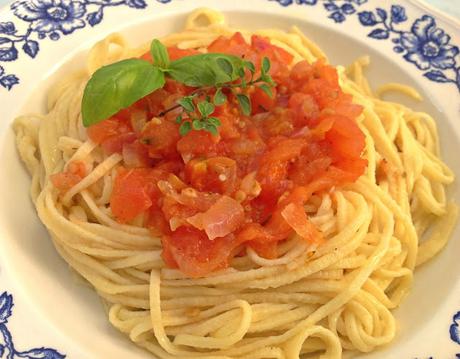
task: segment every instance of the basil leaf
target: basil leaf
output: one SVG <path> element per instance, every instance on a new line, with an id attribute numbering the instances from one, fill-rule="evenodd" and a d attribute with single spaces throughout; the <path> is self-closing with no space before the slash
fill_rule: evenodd
<path id="1" fill-rule="evenodd" d="M 267 57 L 265 57 L 262 59 L 262 63 L 261 72 L 263 74 L 267 74 L 269 71 L 271 66 L 270 61 Z"/>
<path id="2" fill-rule="evenodd" d="M 185 121 L 187 122 L 183 122 L 179 128 L 179 134 L 182 136 L 184 136 L 192 130 L 192 126 L 190 121 Z"/>
<path id="3" fill-rule="evenodd" d="M 242 111 L 244 115 L 249 116 L 251 113 L 251 104 L 249 99 L 248 96 L 241 94 L 237 94 L 237 98 L 240 108 Z"/>
<path id="4" fill-rule="evenodd" d="M 205 126 L 205 124 L 200 120 L 196 119 L 192 121 L 192 126 L 194 130 L 202 130 Z"/>
<path id="5" fill-rule="evenodd" d="M 269 84 L 271 86 L 276 86 L 276 84 L 272 78 L 269 74 L 263 74 L 260 78 L 260 80 L 265 82 Z"/>
<path id="6" fill-rule="evenodd" d="M 169 55 L 166 48 L 159 40 L 155 39 L 151 42 L 151 46 L 150 51 L 155 65 L 156 65 L 163 69 L 167 69 L 169 66 L 170 62 Z"/>
<path id="7" fill-rule="evenodd" d="M 213 125 L 217 127 L 222 125 L 221 124 L 221 123 L 219 119 L 215 117 L 210 117 L 207 119 L 207 123 Z"/>
<path id="8" fill-rule="evenodd" d="M 171 62 L 167 74 L 175 80 L 188 86 L 195 87 L 215 86 L 215 85 L 233 81 L 238 78 L 237 72 L 243 65 L 243 60 L 236 56 L 214 53 L 210 53 L 206 54 L 200 54 L 188 56 L 182 58 Z M 231 74 L 223 70 L 221 66 L 224 61 L 228 61 L 232 65 L 232 70 Z"/>
<path id="9" fill-rule="evenodd" d="M 176 123 L 179 124 L 182 122 L 182 115 L 181 114 L 177 116 L 175 120 Z"/>
<path id="10" fill-rule="evenodd" d="M 233 72 L 233 66 L 231 62 L 227 59 L 222 57 L 223 58 L 217 58 L 216 62 L 222 70 L 223 71 L 230 77 L 232 76 Z"/>
<path id="11" fill-rule="evenodd" d="M 128 59 L 109 65 L 105 66 L 99 69 L 92 75 L 85 88 L 82 101 L 82 113 L 83 123 L 85 127 L 95 124 L 115 114 L 121 110 L 128 107 L 137 101 L 159 88 L 163 87 L 165 81 L 164 74 L 156 67 L 147 61 L 139 59 Z"/>
<path id="12" fill-rule="evenodd" d="M 189 96 L 186 96 L 182 98 L 177 102 L 179 103 L 181 107 L 183 107 L 185 111 L 189 113 L 194 111 L 195 110 L 195 106 L 193 102 L 193 97 Z"/>
<path id="13" fill-rule="evenodd" d="M 266 84 L 261 84 L 259 87 L 260 89 L 270 97 L 271 97 L 272 99 L 273 95 L 271 87 Z"/>
<path id="14" fill-rule="evenodd" d="M 254 64 L 252 62 L 248 61 L 245 62 L 245 67 L 248 68 L 252 75 L 253 74 L 254 74 L 256 70 Z"/>
<path id="15" fill-rule="evenodd" d="M 221 88 L 218 88 L 214 96 L 213 101 L 216 106 L 219 106 L 225 103 L 227 99 L 226 95 L 223 93 Z"/>
<path id="16" fill-rule="evenodd" d="M 207 101 L 203 101 L 199 103 L 198 104 L 197 106 L 199 111 L 203 117 L 207 117 L 213 113 L 215 109 L 215 106 L 211 103 Z"/>
<path id="17" fill-rule="evenodd" d="M 216 126 L 212 124 L 206 124 L 204 129 L 209 132 L 213 135 L 218 135 L 218 130 Z"/>

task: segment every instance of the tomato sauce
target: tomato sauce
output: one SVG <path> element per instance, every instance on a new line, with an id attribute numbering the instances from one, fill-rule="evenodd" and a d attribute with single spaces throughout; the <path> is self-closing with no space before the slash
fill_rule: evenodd
<path id="1" fill-rule="evenodd" d="M 145 226 L 162 233 L 163 258 L 167 266 L 176 268 L 193 277 L 203 276 L 228 266 L 232 257 L 244 253 L 245 247 L 251 247 L 262 257 L 277 258 L 277 245 L 296 233 L 309 243 L 322 243 L 322 234 L 309 221 L 303 207 L 312 194 L 354 181 L 364 173 L 368 161 L 360 157 L 365 146 L 365 137 L 355 121 L 363 109 L 359 105 L 353 104 L 351 96 L 340 90 L 336 69 L 320 60 L 313 64 L 304 61 L 294 64 L 290 54 L 261 36 L 253 35 L 249 44 L 238 32 L 231 37 L 220 37 L 208 46 L 208 51 L 237 55 L 253 62 L 258 72 L 263 57 L 268 57 L 271 63 L 270 74 L 277 85 L 272 89 L 273 98 L 253 85 L 245 90 L 252 102 L 252 112 L 249 117 L 242 114 L 232 93 L 225 90 L 228 100 L 224 105 L 216 106 L 213 116 L 220 119 L 219 135 L 193 130 L 181 138 L 176 118 L 180 109 L 158 116 L 163 111 L 176 104 L 177 100 L 195 90 L 169 79 L 165 86 L 108 119 L 88 128 L 88 136 L 101 146 L 107 154 L 117 152 L 124 156 L 124 165 L 118 169 L 110 202 L 112 212 L 119 223 L 128 223 L 142 214 Z M 68 188 L 80 174 L 70 172 L 65 176 L 55 177 L 53 181 L 59 188 Z M 171 60 L 194 54 L 196 50 L 181 50 L 171 46 L 168 50 Z M 150 61 L 150 54 L 142 56 Z"/>

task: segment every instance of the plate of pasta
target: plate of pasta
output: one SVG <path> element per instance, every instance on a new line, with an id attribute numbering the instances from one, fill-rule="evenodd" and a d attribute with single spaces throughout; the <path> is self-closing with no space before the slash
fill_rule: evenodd
<path id="1" fill-rule="evenodd" d="M 16 0 L 0 14 L 0 157 L 6 166 L 0 175 L 3 192 L 0 204 L 0 358 L 211 358 L 215 359 L 248 358 L 370 358 L 460 358 L 460 306 L 458 205 L 460 198 L 458 188 L 460 136 L 460 23 L 418 1 L 348 0 L 341 1 L 285 0 L 212 1 L 76 0 Z"/>

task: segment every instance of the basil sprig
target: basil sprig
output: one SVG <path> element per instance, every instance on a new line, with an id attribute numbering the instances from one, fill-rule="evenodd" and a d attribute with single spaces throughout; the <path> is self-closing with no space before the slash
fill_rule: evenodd
<path id="1" fill-rule="evenodd" d="M 236 96 L 242 113 L 248 117 L 251 112 L 251 105 L 249 97 L 242 91 L 236 92 L 237 87 L 243 90 L 248 86 L 256 85 L 271 96 L 271 86 L 275 85 L 269 74 L 270 63 L 267 57 L 262 60 L 260 76 L 254 80 L 255 68 L 254 64 L 232 55 L 212 53 L 200 54 L 187 56 L 171 62 L 166 48 L 159 40 L 155 39 L 151 42 L 150 52 L 153 60 L 153 64 L 145 60 L 139 59 L 133 59 L 123 60 L 100 68 L 92 75 L 85 88 L 82 101 L 82 111 L 83 125 L 87 127 L 108 118 L 165 85 L 165 78 L 169 77 L 188 86 L 198 88 L 191 95 L 181 98 L 175 106 L 162 112 L 162 115 L 180 106 L 186 116 L 179 115 L 176 120 L 181 125 L 179 131 L 182 136 L 192 130 L 205 130 L 217 135 L 220 122 L 217 118 L 211 116 L 216 106 L 220 106 L 228 100 L 222 89 L 226 88 Z M 208 95 L 203 102 L 193 103 L 200 96 L 214 89 L 215 91 L 212 103 Z M 246 70 L 250 76 L 250 80 L 246 80 Z M 234 83 L 239 79 L 240 83 Z"/>
<path id="2" fill-rule="evenodd" d="M 180 124 L 179 132 L 182 137 L 192 130 L 202 130 L 207 131 L 214 135 L 219 134 L 217 129 L 221 124 L 220 120 L 216 117 L 211 116 L 215 109 L 215 104 L 211 102 L 209 97 L 203 101 L 199 102 L 196 106 L 193 100 L 194 96 L 187 96 L 178 101 L 183 110 L 187 115 L 187 119 L 183 119 L 182 115 L 176 116 L 176 123 Z"/>

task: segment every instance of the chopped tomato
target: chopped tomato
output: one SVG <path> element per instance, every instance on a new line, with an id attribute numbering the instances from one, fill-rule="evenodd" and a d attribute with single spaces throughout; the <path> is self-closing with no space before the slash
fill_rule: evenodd
<path id="1" fill-rule="evenodd" d="M 256 35 L 252 35 L 251 40 L 251 46 L 254 50 L 263 55 L 269 57 L 272 62 L 286 64 L 290 64 L 294 58 L 293 55 L 288 52 L 280 47 L 272 44 L 268 38 L 262 36 Z"/>
<path id="2" fill-rule="evenodd" d="M 281 212 L 282 216 L 288 225 L 302 238 L 311 243 L 317 242 L 321 239 L 321 235 L 311 222 L 308 221 L 307 216 L 305 210 L 301 204 L 297 203 L 289 203 Z"/>
<path id="3" fill-rule="evenodd" d="M 180 137 L 178 131 L 178 125 L 169 121 L 156 119 L 156 121 L 150 121 L 142 131 L 140 141 L 146 145 L 150 158 L 169 159 L 178 157 L 178 154 L 176 150 L 176 144 Z"/>
<path id="4" fill-rule="evenodd" d="M 295 114 L 293 123 L 296 127 L 300 127 L 304 126 L 313 127 L 317 124 L 317 120 L 320 113 L 320 111 L 317 103 L 311 95 L 300 92 L 294 92 L 289 99 L 288 105 L 290 109 L 292 109 Z"/>
<path id="5" fill-rule="evenodd" d="M 157 204 L 153 202 L 151 207 L 147 210 L 147 217 L 145 221 L 146 227 L 150 228 L 155 234 L 155 236 L 159 236 L 171 233 L 170 229 L 169 224 L 166 219 L 164 213 L 161 209 Z"/>
<path id="6" fill-rule="evenodd" d="M 102 147 L 106 153 L 111 154 L 116 152 L 121 153 L 125 144 L 133 143 L 138 138 L 131 126 L 130 117 L 126 113 L 126 111 L 123 111 L 117 115 L 93 125 L 89 127 L 87 131 L 89 138 Z"/>
<path id="7" fill-rule="evenodd" d="M 271 96 L 258 87 L 254 87 L 254 91 L 251 95 L 252 114 L 255 114 L 263 112 L 267 112 L 271 110 L 275 107 L 276 103 L 276 89 L 274 88 L 271 90 L 272 94 Z"/>
<path id="8" fill-rule="evenodd" d="M 123 160 L 124 164 L 128 167 L 145 167 L 149 166 L 152 162 L 152 161 L 148 153 L 148 148 L 137 140 L 135 142 L 124 144 L 122 150 Z"/>
<path id="9" fill-rule="evenodd" d="M 118 135 L 110 137 L 102 142 L 101 146 L 107 154 L 119 153 L 123 151 L 124 146 L 131 144 L 139 137 L 133 132 L 128 132 L 126 133 L 122 133 Z"/>
<path id="10" fill-rule="evenodd" d="M 72 161 L 68 166 L 67 170 L 62 172 L 51 175 L 50 179 L 54 186 L 62 192 L 66 192 L 67 191 L 81 181 L 86 175 L 86 167 L 83 161 Z"/>
<path id="11" fill-rule="evenodd" d="M 188 162 L 185 171 L 185 179 L 192 184 L 192 186 L 200 191 L 209 191 L 224 194 L 229 194 L 233 193 L 236 187 L 237 177 L 237 167 L 236 163 L 233 159 L 226 157 L 212 157 L 205 160 L 201 159 L 195 159 Z"/>
<path id="12" fill-rule="evenodd" d="M 91 140 L 98 144 L 101 144 L 110 139 L 132 132 L 132 130 L 128 119 L 124 119 L 117 117 L 112 117 L 110 118 L 90 126 L 87 130 L 88 135 Z"/>
<path id="13" fill-rule="evenodd" d="M 160 192 L 157 186 L 158 181 L 168 176 L 168 172 L 158 168 L 154 169 L 146 168 L 138 168 L 128 169 L 120 167 L 116 175 L 110 200 L 110 204 L 113 215 L 122 223 L 128 222 L 147 210 L 154 205 L 159 197 Z"/>
<path id="14" fill-rule="evenodd" d="M 199 51 L 198 51 L 194 49 L 181 49 L 176 46 L 172 46 L 167 48 L 168 54 L 171 61 L 177 60 L 183 57 L 193 55 L 199 54 Z"/>
<path id="15" fill-rule="evenodd" d="M 174 266 L 175 265 L 184 273 L 192 277 L 197 277 L 204 276 L 215 270 L 224 268 L 228 266 L 229 256 L 238 245 L 236 238 L 231 235 L 224 237 L 211 240 L 207 237 L 206 233 L 191 227 L 180 227 L 169 236 L 164 236 L 162 240 L 163 248 L 163 258 L 167 264 Z"/>
<path id="16" fill-rule="evenodd" d="M 260 161 L 260 166 L 257 177 L 262 187 L 261 197 L 267 196 L 270 197 L 274 200 L 280 196 L 287 188 L 288 184 L 288 167 L 291 161 L 295 160 L 300 154 L 303 148 L 307 145 L 307 141 L 301 137 L 296 139 L 284 139 L 280 141 L 270 150 L 263 155 Z"/>
<path id="17" fill-rule="evenodd" d="M 179 152 L 186 163 L 191 159 L 197 156 L 211 156 L 217 154 L 217 144 L 220 140 L 208 132 L 204 131 L 190 131 L 187 135 L 183 136 L 177 143 L 177 151 Z"/>
<path id="18" fill-rule="evenodd" d="M 129 170 L 120 168 L 114 182 L 110 204 L 113 215 L 122 223 L 128 222 L 152 206 L 152 201 L 147 190 L 145 178 L 146 171 L 133 169 Z"/>
<path id="19" fill-rule="evenodd" d="M 248 243 L 249 248 L 250 247 L 260 256 L 267 259 L 276 259 L 278 256 L 278 242 L 274 241 L 266 242 L 261 242 L 253 241 Z"/>
<path id="20" fill-rule="evenodd" d="M 208 46 L 208 52 L 213 53 L 223 53 L 230 54 L 245 58 L 247 59 L 249 52 L 250 54 L 251 49 L 249 44 L 247 44 L 240 32 L 236 32 L 232 37 L 228 38 L 223 36 L 219 37 L 213 42 Z"/>

